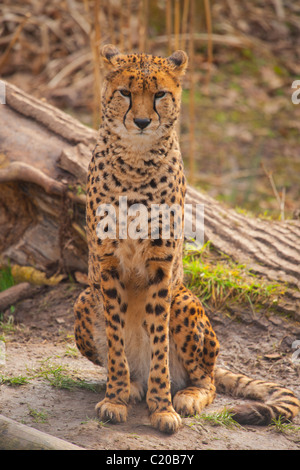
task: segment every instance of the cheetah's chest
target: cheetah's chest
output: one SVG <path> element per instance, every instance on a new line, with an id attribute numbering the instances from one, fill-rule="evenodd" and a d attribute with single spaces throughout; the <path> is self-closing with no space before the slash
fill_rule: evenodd
<path id="1" fill-rule="evenodd" d="M 114 254 L 119 260 L 121 272 L 122 277 L 125 283 L 129 286 L 135 285 L 138 287 L 146 286 L 148 281 L 145 258 L 146 246 L 146 242 L 144 239 L 142 244 L 136 240 L 132 240 L 128 239 L 122 241 L 119 245 Z"/>

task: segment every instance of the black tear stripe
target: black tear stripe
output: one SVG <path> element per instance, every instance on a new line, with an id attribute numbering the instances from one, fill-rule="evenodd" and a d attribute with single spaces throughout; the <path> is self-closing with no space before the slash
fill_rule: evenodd
<path id="1" fill-rule="evenodd" d="M 159 122 L 159 126 L 161 123 L 161 119 L 159 114 L 156 108 L 155 100 L 155 96 L 154 95 L 153 102 L 153 108 L 156 113 L 158 116 Z"/>
<path id="2" fill-rule="evenodd" d="M 126 125 L 125 123 L 128 112 L 131 110 L 132 106 L 132 98 L 130 94 L 130 103 L 128 108 L 123 118 L 123 124 L 126 129 Z"/>

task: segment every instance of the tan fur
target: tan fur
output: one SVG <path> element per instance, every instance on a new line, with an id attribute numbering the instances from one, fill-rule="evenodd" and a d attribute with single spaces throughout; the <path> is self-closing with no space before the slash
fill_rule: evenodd
<path id="1" fill-rule="evenodd" d="M 106 46 L 102 53 L 108 70 L 102 97 L 103 122 L 89 168 L 87 191 L 87 232 L 89 251 L 89 287 L 80 296 L 75 305 L 75 336 L 79 350 L 92 361 L 107 367 L 108 373 L 106 396 L 96 407 L 100 418 L 119 422 L 126 421 L 128 400 L 139 400 L 146 394 L 152 424 L 160 430 L 171 433 L 177 430 L 181 422 L 179 414 L 188 415 L 199 412 L 215 398 L 214 373 L 215 363 L 219 350 L 219 343 L 199 300 L 183 286 L 182 239 L 176 239 L 172 228 L 169 239 L 151 239 L 148 226 L 146 239 L 124 239 L 118 235 L 122 217 L 119 211 L 119 196 L 127 196 L 128 205 L 143 203 L 150 217 L 150 204 L 177 204 L 180 210 L 173 218 L 183 217 L 185 182 L 183 167 L 175 126 L 179 115 L 181 94 L 180 78 L 188 64 L 185 52 L 178 51 L 168 58 L 161 58 L 140 54 L 122 55 L 112 46 Z M 112 204 L 116 211 L 116 238 L 100 240 L 96 231 L 100 218 L 97 214 L 98 205 Z M 146 122 L 145 128 L 138 127 Z"/>

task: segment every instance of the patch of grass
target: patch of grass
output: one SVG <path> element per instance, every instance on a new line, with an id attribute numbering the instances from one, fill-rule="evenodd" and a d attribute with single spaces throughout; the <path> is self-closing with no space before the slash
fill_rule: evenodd
<path id="1" fill-rule="evenodd" d="M 108 426 L 111 422 L 109 420 L 105 421 L 102 421 L 97 418 L 87 418 L 87 420 L 85 421 L 83 421 L 79 424 L 87 424 L 91 422 L 95 422 L 99 428 L 106 427 L 110 427 Z"/>
<path id="2" fill-rule="evenodd" d="M 44 362 L 38 371 L 36 371 L 35 377 L 40 377 L 49 382 L 51 386 L 62 389 L 71 390 L 77 388 L 89 390 L 95 392 L 97 391 L 95 386 L 83 380 L 78 378 L 74 378 L 70 375 L 65 367 L 61 365 L 53 365 L 47 362 Z"/>
<path id="3" fill-rule="evenodd" d="M 51 364 L 47 358 L 38 369 L 32 370 L 27 370 L 27 376 L 20 375 L 18 376 L 10 376 L 0 375 L 0 385 L 4 384 L 12 386 L 19 386 L 27 384 L 34 379 L 41 379 L 51 385 L 52 387 L 66 390 L 83 389 L 94 392 L 95 393 L 99 391 L 99 384 L 95 383 L 95 384 L 87 382 L 85 380 L 72 376 L 73 372 L 68 370 L 64 365 Z"/>
<path id="4" fill-rule="evenodd" d="M 225 408 L 219 412 L 216 412 L 208 414 L 203 413 L 205 414 L 196 415 L 195 417 L 197 421 L 197 422 L 192 424 L 197 424 L 198 421 L 204 421 L 214 426 L 223 426 L 228 428 L 239 427 L 241 426 L 232 418 L 232 413 L 226 408 Z"/>
<path id="5" fill-rule="evenodd" d="M 29 411 L 29 415 L 33 418 L 34 422 L 39 423 L 43 423 L 47 422 L 48 418 L 48 415 L 46 411 L 38 411 L 28 406 Z"/>
<path id="6" fill-rule="evenodd" d="M 17 376 L 8 377 L 8 376 L 1 375 L 0 378 L 0 384 L 4 384 L 16 387 L 19 386 L 29 383 L 30 378 L 21 375 Z"/>
<path id="7" fill-rule="evenodd" d="M 0 329 L 5 335 L 5 333 L 7 334 L 14 333 L 16 329 L 15 322 L 14 324 L 14 319 L 13 315 L 9 315 L 5 321 L 3 319 L 3 315 L 0 314 Z"/>
<path id="8" fill-rule="evenodd" d="M 65 356 L 76 358 L 74 357 L 78 357 L 79 353 L 78 355 L 78 350 L 74 345 L 74 347 L 70 345 L 67 345 L 65 353 Z"/>
<path id="9" fill-rule="evenodd" d="M 245 265 L 236 263 L 228 257 L 224 255 L 217 256 L 213 255 L 211 246 L 208 242 L 200 251 L 185 251 L 183 260 L 185 277 L 187 285 L 196 295 L 200 297 L 202 302 L 212 302 L 213 306 L 219 308 L 228 301 L 240 303 L 250 303 L 250 305 L 257 303 L 264 303 L 268 301 L 274 302 L 280 295 L 284 294 L 284 288 L 278 284 L 263 281 L 253 274 Z"/>
<path id="10" fill-rule="evenodd" d="M 12 267 L 8 266 L 6 267 L 2 267 L 0 270 L 0 292 L 1 292 L 16 284 L 12 275 L 11 268 Z"/>
<path id="11" fill-rule="evenodd" d="M 273 419 L 271 424 L 269 426 L 277 432 L 280 433 L 295 432 L 299 432 L 300 430 L 300 426 L 295 426 L 292 422 L 284 420 L 280 415 L 277 419 L 275 418 Z"/>

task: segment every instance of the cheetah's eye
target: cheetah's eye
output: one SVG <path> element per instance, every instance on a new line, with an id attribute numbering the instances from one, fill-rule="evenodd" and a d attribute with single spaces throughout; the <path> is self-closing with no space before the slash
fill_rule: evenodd
<path id="1" fill-rule="evenodd" d="M 166 94 L 166 92 L 162 91 L 160 91 L 155 94 L 155 99 L 158 99 L 164 97 Z"/>
<path id="2" fill-rule="evenodd" d="M 122 96 L 126 97 L 130 97 L 131 96 L 131 92 L 130 91 L 125 89 L 120 89 L 122 90 L 119 90 Z"/>

